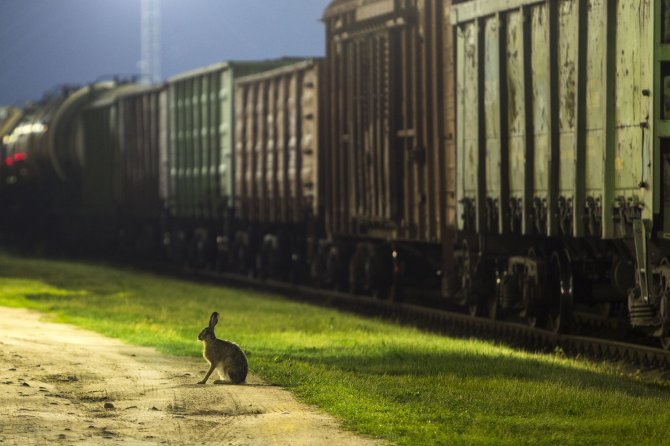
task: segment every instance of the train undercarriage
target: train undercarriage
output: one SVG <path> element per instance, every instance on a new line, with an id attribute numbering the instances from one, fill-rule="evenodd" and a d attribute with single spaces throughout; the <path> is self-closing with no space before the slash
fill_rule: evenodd
<path id="1" fill-rule="evenodd" d="M 607 241 L 595 238 L 499 236 L 458 235 L 452 262 L 445 262 L 442 247 L 438 244 L 359 237 L 326 238 L 315 230 L 320 225 L 239 225 L 235 227 L 219 224 L 208 227 L 186 224 L 181 227 L 165 236 L 173 260 L 199 268 L 207 268 L 269 279 L 306 284 L 374 298 L 411 302 L 427 296 L 465 307 L 471 316 L 522 321 L 530 326 L 550 330 L 557 333 L 571 333 L 574 323 L 582 321 L 614 321 L 657 338 L 665 349 L 670 349 L 670 250 L 665 241 L 650 241 L 643 227 L 631 225 L 631 238 Z"/>
<path id="2" fill-rule="evenodd" d="M 495 319 L 516 319 L 525 321 L 529 326 L 545 328 L 558 333 L 569 333 L 576 318 L 625 321 L 632 328 L 657 338 L 665 350 L 670 347 L 670 250 L 661 243 L 650 243 L 644 231 L 637 229 L 642 234 L 635 240 L 604 241 L 595 239 L 523 238 L 470 237 L 462 239 L 454 261 L 459 279 L 455 295 L 466 303 L 472 316 L 485 316 Z"/>

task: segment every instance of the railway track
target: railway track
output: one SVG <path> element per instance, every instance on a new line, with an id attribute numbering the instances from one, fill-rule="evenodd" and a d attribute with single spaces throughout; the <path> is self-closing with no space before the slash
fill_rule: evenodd
<path id="1" fill-rule="evenodd" d="M 260 280 L 256 278 L 235 274 L 185 269 L 178 272 L 182 277 L 193 279 L 205 278 L 215 283 L 275 293 L 293 299 L 363 315 L 379 317 L 446 335 L 465 338 L 471 337 L 500 342 L 531 351 L 541 351 L 548 352 L 560 350 L 567 356 L 574 357 L 579 356 L 598 361 L 620 362 L 643 370 L 663 372 L 663 379 L 670 379 L 670 351 L 643 344 L 649 340 L 642 337 L 640 343 L 576 334 L 561 334 L 515 322 L 494 320 L 480 317 L 472 317 L 456 309 L 439 309 L 376 299 L 323 289 L 294 285 L 272 280 Z"/>

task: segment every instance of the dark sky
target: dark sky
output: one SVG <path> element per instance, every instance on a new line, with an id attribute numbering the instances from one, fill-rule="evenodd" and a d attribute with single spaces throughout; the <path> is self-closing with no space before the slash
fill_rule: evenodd
<path id="1" fill-rule="evenodd" d="M 0 0 L 0 105 L 19 105 L 30 99 L 39 99 L 44 92 L 60 84 L 80 84 L 93 81 L 107 75 L 139 73 L 140 47 L 140 0 Z M 162 78 L 195 68 L 230 59 L 260 59 L 284 56 L 321 56 L 324 52 L 324 31 L 320 18 L 330 0 L 161 0 L 162 59 Z"/>

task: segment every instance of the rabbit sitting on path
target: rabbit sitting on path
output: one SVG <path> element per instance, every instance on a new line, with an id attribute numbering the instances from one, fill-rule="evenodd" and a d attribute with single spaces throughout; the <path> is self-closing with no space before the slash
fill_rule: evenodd
<path id="1" fill-rule="evenodd" d="M 210 318 L 209 326 L 204 328 L 198 336 L 198 340 L 203 341 L 203 356 L 210 364 L 210 368 L 203 380 L 197 384 L 205 384 L 214 370 L 217 369 L 221 379 L 214 381 L 214 384 L 221 384 L 225 383 L 226 378 L 230 383 L 237 384 L 244 382 L 248 372 L 248 364 L 247 359 L 244 353 L 236 343 L 229 341 L 217 339 L 214 332 L 214 328 L 218 321 L 218 312 L 213 312 Z"/>

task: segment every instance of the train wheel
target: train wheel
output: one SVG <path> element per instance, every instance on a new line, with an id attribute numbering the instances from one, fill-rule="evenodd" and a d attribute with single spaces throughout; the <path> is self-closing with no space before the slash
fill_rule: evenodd
<path id="1" fill-rule="evenodd" d="M 392 265 L 389 256 L 387 261 L 384 250 L 380 248 L 370 247 L 365 258 L 364 268 L 366 281 L 366 286 L 373 298 L 382 299 L 388 299 L 392 280 L 391 276 L 392 272 Z"/>
<path id="2" fill-rule="evenodd" d="M 257 277 L 262 280 L 267 280 L 271 276 L 270 267 L 270 262 L 268 258 L 268 254 L 262 249 L 256 253 L 254 267 Z"/>
<path id="3" fill-rule="evenodd" d="M 500 300 L 503 290 L 504 282 L 506 279 L 506 271 L 501 269 L 500 267 L 496 267 L 495 274 L 495 290 L 487 296 L 487 311 L 488 317 L 492 320 L 498 320 L 502 315 Z"/>
<path id="4" fill-rule="evenodd" d="M 272 235 L 268 234 L 262 238 L 259 249 L 256 255 L 256 271 L 260 278 L 264 280 L 271 278 L 281 279 L 279 260 L 280 253 L 277 238 Z"/>
<path id="5" fill-rule="evenodd" d="M 327 246 L 325 246 L 320 243 L 316 251 L 311 253 L 311 255 L 307 260 L 309 275 L 309 280 L 311 284 L 323 289 L 329 285 L 326 275 L 327 267 L 326 267 L 328 259 L 329 250 Z"/>
<path id="6" fill-rule="evenodd" d="M 487 305 L 485 300 L 479 291 L 481 287 L 477 283 L 478 267 L 478 263 L 466 240 L 462 243 L 463 254 L 461 258 L 461 288 L 466 306 L 470 316 L 474 317 L 483 316 Z"/>
<path id="7" fill-rule="evenodd" d="M 204 228 L 197 228 L 194 232 L 190 248 L 189 263 L 196 268 L 211 268 L 216 247 L 215 246 L 215 242 L 210 236 L 208 231 Z"/>
<path id="8" fill-rule="evenodd" d="M 288 279 L 290 283 L 295 285 L 307 282 L 309 280 L 309 276 L 308 267 L 297 252 L 291 253 L 291 262 L 288 273 Z"/>
<path id="9" fill-rule="evenodd" d="M 326 282 L 329 287 L 340 292 L 344 289 L 345 280 L 343 280 L 343 274 L 344 270 L 342 257 L 340 251 L 336 246 L 331 246 L 327 255 L 325 269 Z"/>
<path id="10" fill-rule="evenodd" d="M 659 288 L 663 290 L 660 305 L 659 312 L 662 319 L 663 329 L 664 333 L 668 333 L 667 325 L 670 320 L 670 295 L 668 291 L 670 284 L 664 276 L 662 276 Z M 659 340 L 661 347 L 668 352 L 670 349 L 670 336 L 661 336 Z M 670 264 L 670 262 L 667 258 L 663 258 L 660 263 L 661 266 L 666 267 Z"/>
<path id="11" fill-rule="evenodd" d="M 348 268 L 348 276 L 349 292 L 354 295 L 361 294 L 364 288 L 365 274 L 363 265 L 364 265 L 366 255 L 360 247 L 358 247 L 350 260 Z"/>
<path id="12" fill-rule="evenodd" d="M 388 297 L 390 301 L 399 303 L 403 301 L 404 295 L 403 287 L 404 283 L 405 265 L 403 257 L 401 253 L 395 245 L 391 245 L 390 271 Z"/>
<path id="13" fill-rule="evenodd" d="M 564 333 L 568 332 L 570 327 L 572 316 L 574 297 L 574 281 L 570 259 L 566 251 L 557 251 L 552 254 L 549 263 L 549 269 L 547 277 L 547 281 L 549 297 L 549 328 L 555 333 Z"/>
<path id="14" fill-rule="evenodd" d="M 237 235 L 234 240 L 231 254 L 231 261 L 230 263 L 238 273 L 248 275 L 253 275 L 254 264 L 256 259 L 251 257 L 251 251 L 248 240 L 246 240 L 243 236 Z"/>
<path id="15" fill-rule="evenodd" d="M 171 242 L 172 240 L 170 255 L 174 264 L 185 266 L 187 259 L 187 253 L 188 249 L 186 239 L 186 235 L 185 231 L 181 230 L 176 230 L 171 238 Z"/>
<path id="16" fill-rule="evenodd" d="M 534 328 L 542 326 L 546 317 L 546 313 L 540 304 L 541 300 L 541 290 L 538 281 L 538 271 L 531 270 L 531 266 L 527 263 L 519 273 L 521 282 L 520 287 L 522 294 L 523 306 L 520 314 L 526 321 L 529 326 Z M 528 252 L 528 258 L 533 259 L 537 257 L 533 248 Z"/>
<path id="17" fill-rule="evenodd" d="M 468 306 L 468 312 L 470 316 L 475 317 L 480 317 L 485 316 L 485 312 L 487 308 L 488 304 L 484 299 L 476 295 L 470 298 L 472 302 Z"/>

